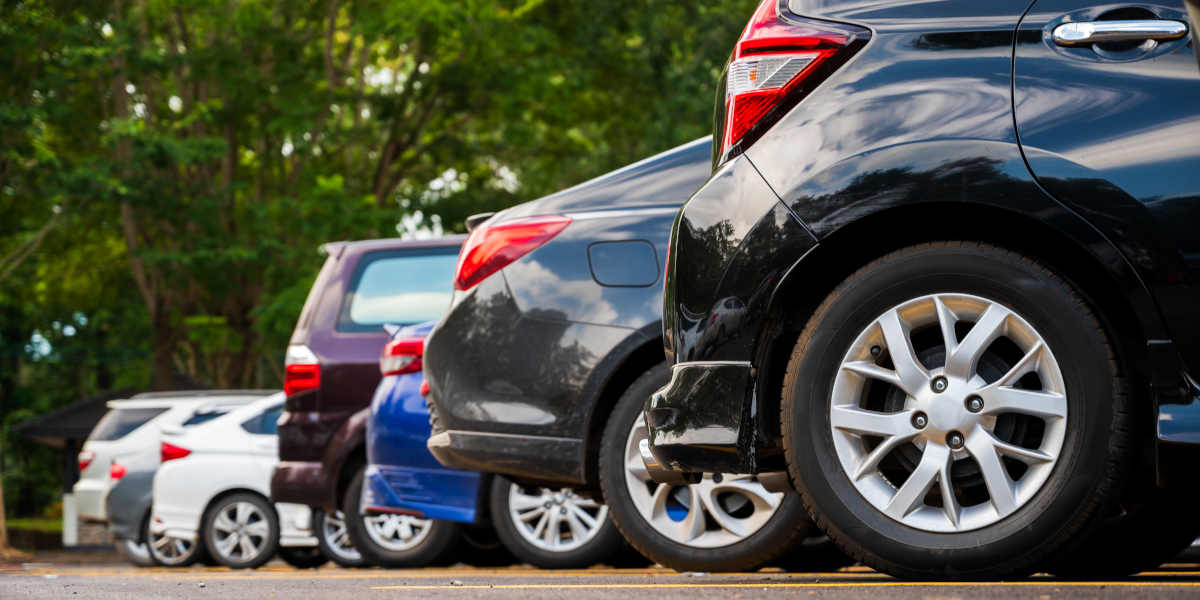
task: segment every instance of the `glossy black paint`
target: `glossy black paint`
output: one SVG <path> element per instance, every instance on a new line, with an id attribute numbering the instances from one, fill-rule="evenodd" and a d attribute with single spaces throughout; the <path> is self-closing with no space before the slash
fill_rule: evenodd
<path id="1" fill-rule="evenodd" d="M 594 453 L 611 396 L 647 368 L 663 360 L 661 349 L 662 268 L 672 219 L 681 203 L 709 176 L 711 147 L 707 139 L 694 142 L 551 196 L 514 207 L 497 215 L 493 223 L 528 216 L 552 214 L 569 215 L 574 221 L 555 238 L 465 292 L 457 293 L 451 308 L 426 340 L 424 363 L 434 428 L 429 447 L 440 462 L 451 467 L 503 473 L 529 481 L 595 485 Z"/>
<path id="2" fill-rule="evenodd" d="M 675 225 L 664 309 L 665 343 L 678 368 L 693 361 L 745 362 L 753 372 L 740 393 L 708 386 L 654 396 L 648 409 L 677 411 L 673 426 L 650 430 L 657 458 L 691 471 L 778 469 L 778 399 L 783 367 L 806 317 L 834 286 L 860 266 L 892 250 L 925 241 L 966 239 L 994 243 L 1037 257 L 1082 288 L 1113 330 L 1142 400 L 1149 403 L 1159 391 L 1150 381 L 1168 381 L 1174 398 L 1182 398 L 1184 362 L 1194 371 L 1193 344 L 1200 342 L 1200 289 L 1196 288 L 1200 181 L 1200 72 L 1190 38 L 1138 61 L 1081 60 L 1046 45 L 1045 27 L 1085 3 L 1037 1 L 1022 25 L 1028 2 L 969 1 L 850 3 L 794 0 L 788 6 L 804 16 L 869 26 L 873 36 L 865 48 L 741 155 L 722 166 L 683 208 Z M 746 439 L 731 462 L 726 448 L 685 447 L 677 442 L 704 428 L 725 428 L 727 438 Z M 701 325 L 720 321 L 738 304 L 746 307 L 722 336 L 699 333 Z M 1151 360 L 1145 345 L 1154 340 L 1170 348 L 1167 360 Z M 1142 144 L 1120 151 L 1120 136 L 1137 135 Z M 783 227 L 779 206 L 785 206 L 793 223 Z M 701 406 L 710 418 L 682 414 Z"/>

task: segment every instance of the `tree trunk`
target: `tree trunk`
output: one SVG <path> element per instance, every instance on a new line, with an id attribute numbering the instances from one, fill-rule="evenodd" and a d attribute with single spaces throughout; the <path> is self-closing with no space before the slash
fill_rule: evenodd
<path id="1" fill-rule="evenodd" d="M 174 366 L 173 361 L 175 345 L 174 329 L 166 310 L 160 309 L 152 311 L 152 362 L 151 389 L 157 391 L 171 390 L 173 386 L 173 376 Z"/>

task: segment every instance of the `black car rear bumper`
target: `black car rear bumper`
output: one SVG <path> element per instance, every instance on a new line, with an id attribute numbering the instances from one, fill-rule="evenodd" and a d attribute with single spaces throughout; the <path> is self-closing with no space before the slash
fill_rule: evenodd
<path id="1" fill-rule="evenodd" d="M 652 395 L 648 402 L 646 415 L 653 455 L 664 465 L 675 470 L 687 472 L 746 472 L 753 468 L 753 435 L 746 423 L 752 423 L 749 413 L 753 388 L 750 363 L 746 362 L 723 361 L 675 364 L 670 383 Z"/>
<path id="2" fill-rule="evenodd" d="M 444 465 L 457 469 L 494 472 L 516 478 L 524 482 L 541 482 L 584 485 L 586 481 L 580 457 L 583 451 L 583 440 L 575 439 L 454 430 L 433 433 L 427 443 L 430 452 Z"/>

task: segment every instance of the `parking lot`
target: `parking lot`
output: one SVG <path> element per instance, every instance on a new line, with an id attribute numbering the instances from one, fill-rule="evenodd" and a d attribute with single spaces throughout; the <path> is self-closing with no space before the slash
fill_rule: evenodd
<path id="1" fill-rule="evenodd" d="M 1039 575 L 1025 580 L 1001 582 L 903 582 L 859 566 L 823 573 L 787 573 L 775 570 L 727 574 L 679 573 L 661 568 L 631 569 L 541 570 L 523 566 L 492 569 L 463 566 L 402 570 L 324 568 L 300 571 L 276 562 L 253 572 L 211 567 L 137 569 L 114 563 L 80 565 L 37 563 L 6 565 L 0 572 L 0 598 L 231 598 L 244 597 L 303 598 L 307 597 L 367 599 L 392 597 L 417 598 L 610 598 L 625 594 L 658 600 L 678 598 L 749 598 L 804 595 L 815 598 L 872 598 L 883 594 L 890 598 L 1138 598 L 1195 597 L 1200 590 L 1200 564 L 1170 563 L 1161 569 L 1118 581 L 1066 581 Z"/>

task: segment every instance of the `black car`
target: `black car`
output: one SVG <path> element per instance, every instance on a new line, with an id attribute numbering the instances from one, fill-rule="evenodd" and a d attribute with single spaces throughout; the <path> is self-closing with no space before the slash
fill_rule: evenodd
<path id="1" fill-rule="evenodd" d="M 671 384 L 653 395 L 646 409 L 652 464 L 660 477 L 712 472 L 787 473 L 818 525 L 842 548 L 872 567 L 903 577 L 1000 578 L 1046 568 L 1063 575 L 1119 575 L 1159 564 L 1197 537 L 1200 513 L 1177 487 L 1190 481 L 1200 432 L 1200 136 L 1200 70 L 1194 42 L 1196 7 L 1172 0 L 1150 4 L 1055 0 L 1008 2 L 969 0 L 930 3 L 766 0 L 737 42 L 718 94 L 713 175 L 683 207 L 674 225 L 665 293 L 664 340 L 673 365 Z"/>
<path id="2" fill-rule="evenodd" d="M 573 487 L 603 499 L 613 520 L 633 545 L 651 560 L 680 569 L 704 570 L 753 568 L 778 557 L 806 536 L 810 528 L 798 500 L 768 489 L 752 475 L 708 475 L 689 486 L 683 480 L 660 486 L 649 480 L 638 448 L 646 433 L 641 415 L 647 396 L 670 378 L 661 343 L 662 273 L 670 224 L 680 205 L 709 175 L 710 142 L 706 138 L 647 159 L 565 191 L 501 212 L 473 229 L 458 260 L 453 305 L 426 341 L 424 360 L 432 428 L 429 449 L 446 466 L 504 474 L 519 483 Z M 550 526 L 567 530 L 574 515 L 564 508 Z M 808 555 L 845 557 L 819 548 Z"/>

